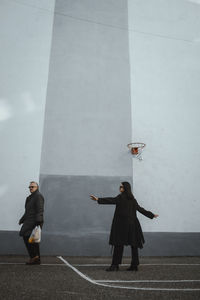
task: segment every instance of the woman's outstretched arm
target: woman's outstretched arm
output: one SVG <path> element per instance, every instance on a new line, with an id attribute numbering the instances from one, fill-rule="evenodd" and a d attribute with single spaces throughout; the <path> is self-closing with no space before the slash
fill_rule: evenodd
<path id="1" fill-rule="evenodd" d="M 96 201 L 100 204 L 116 204 L 118 201 L 120 197 L 120 195 L 119 195 L 115 197 L 111 197 L 99 198 L 93 195 L 90 195 L 90 198 L 95 201 Z"/>
<path id="2" fill-rule="evenodd" d="M 145 210 L 143 207 L 139 206 L 139 205 L 135 199 L 136 203 L 136 210 L 140 212 L 142 214 L 149 218 L 154 219 L 152 218 L 156 218 L 159 216 L 156 214 L 154 214 L 150 211 Z"/>

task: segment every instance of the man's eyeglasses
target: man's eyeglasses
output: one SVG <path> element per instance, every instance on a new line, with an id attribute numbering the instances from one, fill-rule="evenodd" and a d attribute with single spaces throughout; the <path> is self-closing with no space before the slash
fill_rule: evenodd
<path id="1" fill-rule="evenodd" d="M 29 188 L 35 188 L 37 186 L 29 186 Z"/>
<path id="2" fill-rule="evenodd" d="M 120 189 L 124 187 L 122 186 L 120 186 Z"/>

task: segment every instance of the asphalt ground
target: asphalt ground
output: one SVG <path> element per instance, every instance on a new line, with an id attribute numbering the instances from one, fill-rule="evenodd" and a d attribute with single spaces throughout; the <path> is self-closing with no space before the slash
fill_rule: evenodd
<path id="1" fill-rule="evenodd" d="M 144 299 L 153 300 L 157 299 L 178 300 L 200 299 L 200 257 L 144 257 L 140 258 L 139 272 L 130 272 L 126 271 L 130 261 L 129 257 L 124 259 L 119 271 L 115 272 L 106 272 L 105 269 L 110 265 L 111 257 L 42 257 L 42 265 L 29 266 L 24 264 L 27 259 L 25 256 L 0 256 L 0 300 L 37 299 L 69 299 L 91 300 Z"/>

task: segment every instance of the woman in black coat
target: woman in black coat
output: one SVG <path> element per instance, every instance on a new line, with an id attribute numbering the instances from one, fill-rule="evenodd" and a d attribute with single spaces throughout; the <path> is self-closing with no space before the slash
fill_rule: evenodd
<path id="1" fill-rule="evenodd" d="M 113 255 L 112 262 L 111 266 L 106 271 L 117 271 L 119 268 L 119 264 L 121 264 L 123 252 L 124 245 L 130 245 L 132 252 L 132 259 L 130 267 L 126 270 L 133 271 L 137 271 L 139 263 L 138 248 L 142 248 L 145 241 L 144 240 L 143 233 L 138 219 L 136 213 L 138 211 L 147 217 L 152 219 L 158 217 L 158 215 L 152 213 L 139 206 L 131 191 L 131 185 L 127 182 L 122 182 L 120 186 L 120 193 L 117 197 L 111 198 L 99 198 L 93 195 L 90 196 L 92 200 L 96 201 L 100 204 L 115 204 L 116 207 L 113 219 L 112 224 L 109 242 L 110 245 L 114 246 L 114 250 Z"/>

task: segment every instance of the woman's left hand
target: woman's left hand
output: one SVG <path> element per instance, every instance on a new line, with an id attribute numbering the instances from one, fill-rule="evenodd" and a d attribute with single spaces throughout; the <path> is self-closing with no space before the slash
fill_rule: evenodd
<path id="1" fill-rule="evenodd" d="M 98 197 L 94 196 L 95 195 L 90 195 L 90 198 L 95 201 L 98 201 Z"/>

